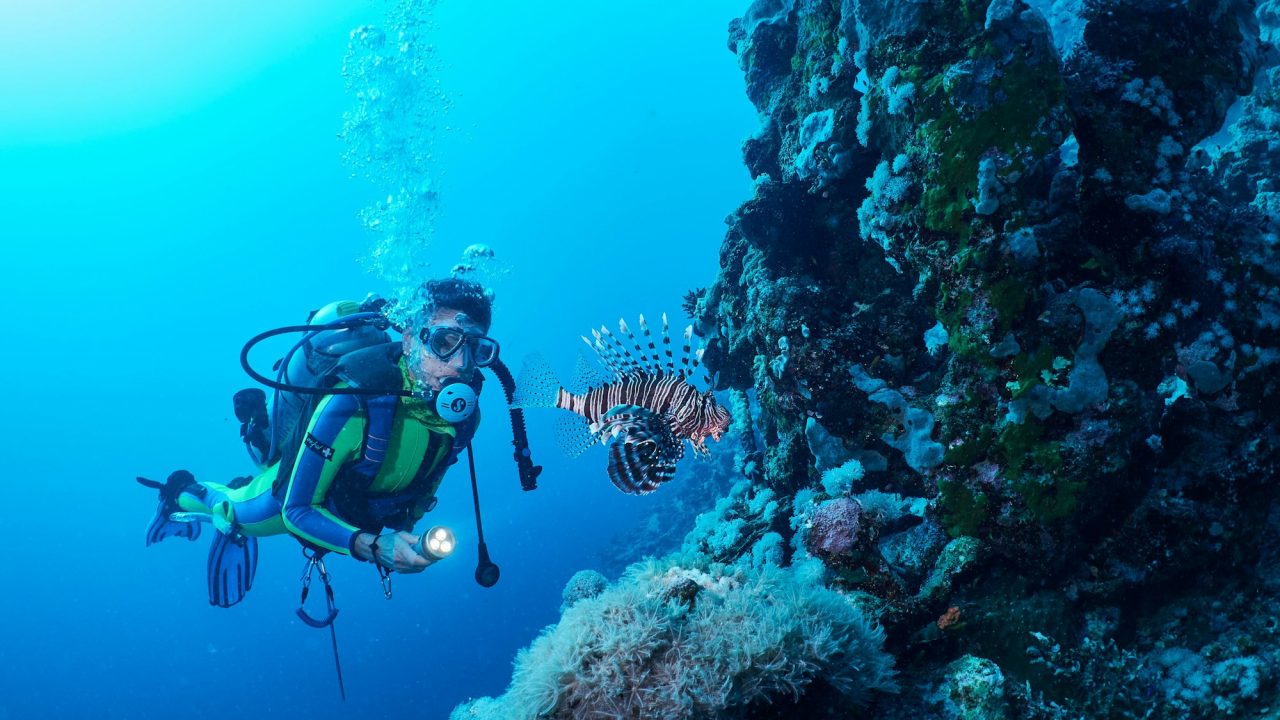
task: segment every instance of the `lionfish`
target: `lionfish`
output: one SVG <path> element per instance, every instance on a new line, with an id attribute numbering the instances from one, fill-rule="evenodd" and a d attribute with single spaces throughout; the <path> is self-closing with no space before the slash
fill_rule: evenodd
<path id="1" fill-rule="evenodd" d="M 634 348 L 634 353 L 605 326 L 591 332 L 594 339 L 581 338 L 595 353 L 605 371 L 589 366 L 580 355 L 574 384 L 587 389 L 579 394 L 563 388 L 547 362 L 535 355 L 526 361 L 512 406 L 518 407 L 554 407 L 573 413 L 562 416 L 558 427 L 560 444 L 572 458 L 599 442 L 608 448 L 608 475 L 616 487 L 627 494 L 649 494 L 674 476 L 676 463 L 684 456 L 684 441 L 688 441 L 697 456 L 707 456 L 706 438 L 719 440 L 731 424 L 728 412 L 718 404 L 710 390 L 700 392 L 690 381 L 700 362 L 705 348 L 692 349 L 692 324 L 684 330 L 682 351 L 678 363 L 673 353 L 667 316 L 663 313 L 661 339 L 664 361 L 642 314 L 638 324 L 647 345 L 647 352 L 625 321 L 619 320 L 619 332 Z"/>

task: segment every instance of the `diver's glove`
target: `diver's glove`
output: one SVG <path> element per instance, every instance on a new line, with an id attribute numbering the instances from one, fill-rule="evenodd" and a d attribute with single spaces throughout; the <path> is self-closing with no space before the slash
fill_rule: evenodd
<path id="1" fill-rule="evenodd" d="M 400 573 L 419 573 L 426 569 L 431 563 L 414 549 L 414 545 L 418 542 L 419 538 L 411 533 L 400 531 L 375 536 L 371 533 L 359 533 L 353 547 L 355 558 L 375 563 L 378 567 Z"/>

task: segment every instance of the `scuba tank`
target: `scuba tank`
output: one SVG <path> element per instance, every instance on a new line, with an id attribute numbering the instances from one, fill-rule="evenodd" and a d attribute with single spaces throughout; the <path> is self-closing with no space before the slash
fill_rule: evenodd
<path id="1" fill-rule="evenodd" d="M 265 405 L 265 394 L 255 388 L 243 390 L 233 398 L 238 419 L 242 422 L 241 434 L 252 459 L 262 469 L 280 461 L 286 450 L 296 450 L 297 440 L 315 408 L 316 395 L 301 389 L 319 389 L 336 384 L 334 373 L 345 356 L 356 351 L 393 343 L 384 326 L 374 322 L 342 323 L 358 315 L 375 313 L 381 301 L 374 299 L 363 304 L 347 301 L 332 302 L 310 314 L 307 326 L 301 326 L 307 333 L 274 365 L 277 375 L 271 404 Z M 257 342 L 279 332 L 270 331 L 250 341 L 246 350 Z M 297 331 L 293 325 L 287 331 Z"/>

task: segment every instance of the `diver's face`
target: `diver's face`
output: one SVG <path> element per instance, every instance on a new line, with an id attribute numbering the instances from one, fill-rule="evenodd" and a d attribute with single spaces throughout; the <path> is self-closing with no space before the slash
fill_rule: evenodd
<path id="1" fill-rule="evenodd" d="M 404 336 L 403 347 L 411 377 L 419 387 L 439 391 L 446 380 L 453 378 L 469 380 L 476 371 L 470 348 L 466 344 L 445 361 L 423 344 L 419 336 L 422 328 L 451 327 L 473 334 L 485 334 L 488 328 L 477 323 L 464 313 L 452 308 L 439 308 L 424 326 L 415 328 Z"/>

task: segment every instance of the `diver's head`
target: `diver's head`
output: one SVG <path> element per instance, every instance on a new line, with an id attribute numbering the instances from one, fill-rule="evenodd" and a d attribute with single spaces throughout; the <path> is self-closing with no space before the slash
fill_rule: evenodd
<path id="1" fill-rule="evenodd" d="M 478 283 L 455 278 L 424 282 L 419 291 L 420 310 L 405 328 L 403 344 L 411 378 L 419 389 L 439 391 L 445 383 L 455 378 L 470 382 L 480 367 L 487 366 L 497 359 L 498 344 L 487 336 L 492 313 L 492 296 Z"/>

